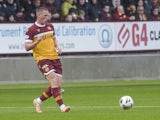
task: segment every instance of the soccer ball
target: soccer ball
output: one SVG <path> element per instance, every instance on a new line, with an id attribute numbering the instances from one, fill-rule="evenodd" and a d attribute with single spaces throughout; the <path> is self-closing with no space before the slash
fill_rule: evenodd
<path id="1" fill-rule="evenodd" d="M 124 109 L 124 110 L 128 110 L 128 109 L 132 108 L 132 107 L 134 103 L 132 98 L 130 97 L 132 96 L 122 96 L 119 101 L 120 107 Z"/>

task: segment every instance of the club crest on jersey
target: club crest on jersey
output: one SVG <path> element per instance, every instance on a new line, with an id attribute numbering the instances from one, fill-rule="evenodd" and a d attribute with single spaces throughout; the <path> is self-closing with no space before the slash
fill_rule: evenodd
<path id="1" fill-rule="evenodd" d="M 49 25 L 47 28 L 48 30 L 52 30 L 52 29 Z"/>
<path id="2" fill-rule="evenodd" d="M 50 66 L 46 64 L 42 66 L 42 70 L 43 68 L 45 72 L 48 72 L 49 71 L 49 67 L 47 66 Z"/>
<path id="3" fill-rule="evenodd" d="M 40 29 L 37 29 L 38 32 L 40 32 Z"/>

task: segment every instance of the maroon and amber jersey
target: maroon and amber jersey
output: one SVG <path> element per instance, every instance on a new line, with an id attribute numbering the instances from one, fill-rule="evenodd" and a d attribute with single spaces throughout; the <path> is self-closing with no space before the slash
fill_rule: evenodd
<path id="1" fill-rule="evenodd" d="M 30 27 L 29 27 L 27 32 L 26 33 L 26 37 L 25 42 L 34 42 L 36 41 L 38 37 L 42 36 L 42 40 L 33 48 L 33 53 L 34 59 L 38 62 L 40 60 L 44 59 L 48 59 L 52 60 L 60 58 L 58 56 L 58 54 L 55 49 L 55 41 L 54 43 L 55 37 L 55 33 L 53 25 L 50 23 L 48 23 L 44 25 L 40 25 L 36 23 L 35 23 Z"/>

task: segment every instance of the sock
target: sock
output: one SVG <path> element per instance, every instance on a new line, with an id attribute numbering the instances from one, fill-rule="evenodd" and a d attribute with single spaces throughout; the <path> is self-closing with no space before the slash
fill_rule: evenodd
<path id="1" fill-rule="evenodd" d="M 52 95 L 59 106 L 63 105 L 63 102 L 61 94 L 59 88 L 51 88 L 52 94 Z"/>
<path id="2" fill-rule="evenodd" d="M 37 101 L 40 105 L 42 102 L 43 101 L 39 98 L 37 98 Z"/>
<path id="3" fill-rule="evenodd" d="M 66 107 L 65 106 L 63 103 L 60 107 L 61 111 L 62 110 Z"/>
<path id="4" fill-rule="evenodd" d="M 39 98 L 42 100 L 40 101 L 43 101 L 47 99 L 52 96 L 51 91 L 51 86 L 50 86 L 47 88 L 46 89 Z"/>

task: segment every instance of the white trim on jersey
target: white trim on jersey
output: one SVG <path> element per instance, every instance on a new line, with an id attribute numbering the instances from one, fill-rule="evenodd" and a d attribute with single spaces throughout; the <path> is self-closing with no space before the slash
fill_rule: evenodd
<path id="1" fill-rule="evenodd" d="M 52 31 L 48 31 L 46 32 L 40 33 L 35 35 L 34 37 L 39 37 L 45 34 L 53 33 L 51 34 L 55 33 Z"/>
<path id="2" fill-rule="evenodd" d="M 46 24 L 43 25 L 39 24 L 36 20 L 35 24 L 36 26 L 41 27 L 45 27 Z"/>
<path id="3" fill-rule="evenodd" d="M 27 42 L 31 43 L 33 41 L 29 39 L 26 39 L 25 42 Z"/>

